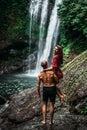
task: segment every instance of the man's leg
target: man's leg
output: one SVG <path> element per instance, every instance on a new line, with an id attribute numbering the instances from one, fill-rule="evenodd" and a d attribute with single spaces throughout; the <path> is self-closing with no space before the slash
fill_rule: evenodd
<path id="1" fill-rule="evenodd" d="M 50 124 L 53 124 L 53 120 L 54 110 L 54 103 L 50 102 Z"/>
<path id="2" fill-rule="evenodd" d="M 46 124 L 46 116 L 47 106 L 47 102 L 44 101 L 42 107 L 43 120 L 42 123 L 45 124 Z"/>

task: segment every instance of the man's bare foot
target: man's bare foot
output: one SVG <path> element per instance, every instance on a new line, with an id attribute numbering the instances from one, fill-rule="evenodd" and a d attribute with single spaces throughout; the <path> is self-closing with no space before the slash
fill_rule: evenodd
<path id="1" fill-rule="evenodd" d="M 54 120 L 52 121 L 49 122 L 50 125 L 54 124 Z"/>
<path id="2" fill-rule="evenodd" d="M 42 125 L 43 123 L 45 126 L 46 122 L 47 121 L 42 121 Z"/>

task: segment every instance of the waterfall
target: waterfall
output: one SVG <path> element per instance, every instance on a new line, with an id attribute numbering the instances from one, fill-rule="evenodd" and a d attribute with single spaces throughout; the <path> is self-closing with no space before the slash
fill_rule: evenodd
<path id="1" fill-rule="evenodd" d="M 30 24 L 29 28 L 30 26 L 29 31 L 29 36 L 31 40 L 32 37 L 32 31 L 33 21 L 36 21 L 37 22 L 38 13 L 40 10 L 41 0 L 31 0 L 29 9 L 30 19 Z"/>
<path id="2" fill-rule="evenodd" d="M 41 2 L 43 0 L 31 0 L 29 10 L 30 21 L 29 30 L 29 40 L 30 38 L 29 43 L 29 50 L 28 63 L 29 61 L 28 69 L 28 73 L 31 73 L 32 70 L 31 69 L 32 55 L 34 58 L 33 54 L 30 55 L 31 46 L 32 32 L 33 25 L 33 21 L 36 21 L 37 23 L 38 14 L 40 10 Z"/>
<path id="3" fill-rule="evenodd" d="M 39 39 L 38 52 L 37 60 L 36 69 L 36 73 L 39 72 L 40 66 L 40 57 L 42 57 L 45 44 L 43 40 L 44 39 L 44 35 L 45 25 L 47 21 L 47 17 L 48 5 L 48 0 L 44 0 L 42 7 L 41 17 L 40 30 Z"/>
<path id="4" fill-rule="evenodd" d="M 37 61 L 36 65 L 35 74 L 37 74 L 41 69 L 40 65 L 42 60 L 47 60 L 50 66 L 51 62 L 53 53 L 53 48 L 56 44 L 59 32 L 60 19 L 58 17 L 57 12 L 57 8 L 58 4 L 61 4 L 62 0 L 55 0 L 55 4 L 54 5 L 50 16 L 48 16 L 48 2 L 49 2 L 48 0 L 44 0 L 42 3 L 41 18 L 39 34 L 38 47 Z M 31 17 L 31 22 L 30 22 L 32 26 L 32 18 L 34 18 L 34 20 L 37 20 L 38 15 L 39 7 L 40 4 L 41 3 L 41 0 L 36 0 L 35 1 L 33 1 L 33 5 L 31 1 L 30 9 Z M 48 23 L 48 27 L 47 31 L 48 30 L 46 38 L 44 38 L 44 31 L 46 27 L 45 28 L 47 21 L 47 16 L 50 17 L 49 24 Z M 37 7 L 34 2 L 35 2 L 36 1 L 37 1 L 36 3 L 37 3 Z M 40 1 L 40 3 L 39 2 L 38 1 L 39 1 Z M 36 10 L 35 8 L 36 6 Z"/>

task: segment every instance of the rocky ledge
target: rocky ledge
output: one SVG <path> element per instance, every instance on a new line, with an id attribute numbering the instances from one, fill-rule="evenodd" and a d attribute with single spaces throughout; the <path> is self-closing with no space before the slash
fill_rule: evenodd
<path id="1" fill-rule="evenodd" d="M 54 118 L 55 122 L 51 127 L 49 124 L 49 108 L 48 106 L 47 115 L 47 123 L 46 125 L 42 125 L 41 122 L 42 118 L 41 107 L 41 98 L 40 100 L 37 94 L 37 91 L 35 87 L 31 89 L 27 89 L 11 96 L 9 100 L 0 108 L 0 125 L 1 129 L 3 129 L 10 130 L 8 129 L 15 130 L 30 130 L 28 129 L 37 130 L 45 130 L 43 129 L 50 130 L 57 130 L 68 129 L 73 130 L 78 129 L 82 129 L 86 130 L 87 128 L 87 110 L 85 114 L 84 108 L 87 104 L 87 51 L 85 51 L 63 67 L 62 69 L 64 70 L 64 77 L 62 81 L 60 81 L 59 86 L 66 95 L 66 103 L 60 104 L 58 97 L 56 100 Z"/>

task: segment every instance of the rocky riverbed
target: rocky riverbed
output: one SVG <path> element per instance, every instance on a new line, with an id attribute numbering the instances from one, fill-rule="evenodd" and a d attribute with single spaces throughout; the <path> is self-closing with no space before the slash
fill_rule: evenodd
<path id="1" fill-rule="evenodd" d="M 87 116 L 85 115 L 78 115 L 70 113 L 70 105 L 67 103 L 60 104 L 59 98 L 57 96 L 56 100 L 55 109 L 54 117 L 54 121 L 55 121 L 53 125 L 49 125 L 49 105 L 48 103 L 47 117 L 47 121 L 46 125 L 42 125 L 41 120 L 42 122 L 41 104 L 41 100 L 37 95 L 36 88 L 32 88 L 34 89 L 28 89 L 21 92 L 12 96 L 11 99 L 11 101 L 5 104 L 5 106 L 1 108 L 0 113 L 1 118 L 0 119 L 0 126 L 1 130 L 36 130 L 61 130 L 65 129 L 76 130 L 86 130 L 87 128 Z"/>
<path id="2" fill-rule="evenodd" d="M 59 85 L 58 85 L 66 95 L 66 103 L 60 104 L 58 96 L 56 100 L 54 118 L 55 122 L 52 126 L 50 125 L 49 124 L 49 105 L 48 103 L 47 118 L 47 123 L 46 125 L 42 125 L 41 121 L 42 119 L 41 107 L 41 103 L 42 103 L 37 94 L 37 91 L 35 87 L 33 88 L 24 90 L 9 97 L 9 99 L 0 109 L 0 126 L 1 130 L 30 130 L 28 129 L 35 130 L 61 130 L 65 129 L 74 130 L 86 130 L 87 128 L 87 113 L 86 109 L 87 101 L 87 51 L 85 51 L 70 62 L 63 67 L 64 73 L 64 77 L 62 81 L 60 81 Z M 85 105 L 85 110 L 84 108 Z"/>

